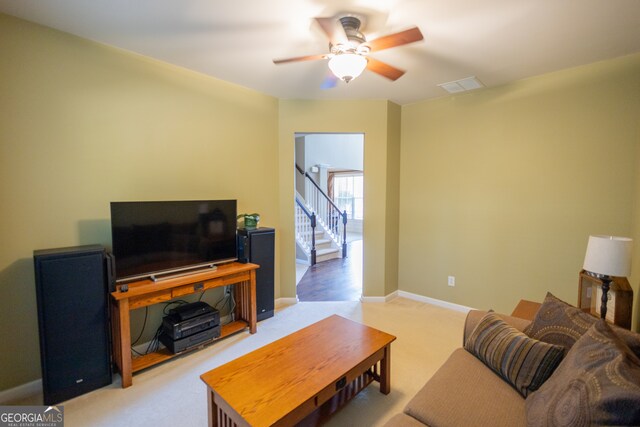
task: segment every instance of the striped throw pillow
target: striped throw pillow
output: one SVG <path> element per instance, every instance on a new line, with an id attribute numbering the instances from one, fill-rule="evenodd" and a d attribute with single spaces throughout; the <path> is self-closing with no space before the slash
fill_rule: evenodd
<path id="1" fill-rule="evenodd" d="M 490 312 L 483 317 L 469 337 L 465 345 L 465 349 L 470 352 L 502 378 L 510 384 L 524 397 L 538 389 L 553 372 L 563 358 L 563 347 L 538 341 L 529 337 L 508 324 L 495 313 Z"/>

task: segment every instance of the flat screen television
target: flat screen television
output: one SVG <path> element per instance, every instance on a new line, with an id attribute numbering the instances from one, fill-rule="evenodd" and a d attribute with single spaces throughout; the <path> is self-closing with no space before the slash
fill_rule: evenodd
<path id="1" fill-rule="evenodd" d="M 200 200 L 198 201 L 157 201 L 111 202 L 112 251 L 115 259 L 115 279 L 119 282 L 160 275 L 237 260 L 236 224 L 237 206 L 236 200 Z"/>

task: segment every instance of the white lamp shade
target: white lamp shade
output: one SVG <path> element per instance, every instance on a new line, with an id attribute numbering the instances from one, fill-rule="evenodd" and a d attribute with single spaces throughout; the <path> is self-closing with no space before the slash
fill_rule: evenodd
<path id="1" fill-rule="evenodd" d="M 584 262 L 583 269 L 589 272 L 601 275 L 625 277 L 629 276 L 631 271 L 631 257 L 633 240 L 625 237 L 607 236 L 590 236 Z"/>
<path id="2" fill-rule="evenodd" d="M 361 55 L 350 53 L 334 55 L 330 60 L 328 66 L 335 76 L 347 82 L 359 76 L 364 70 L 367 64 L 367 59 Z"/>

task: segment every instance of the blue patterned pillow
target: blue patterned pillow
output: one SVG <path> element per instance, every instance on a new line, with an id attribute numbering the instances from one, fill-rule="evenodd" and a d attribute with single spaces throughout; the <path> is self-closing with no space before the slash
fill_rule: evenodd
<path id="1" fill-rule="evenodd" d="M 598 321 L 573 345 L 551 379 L 526 399 L 525 406 L 528 426 L 536 427 L 559 426 L 585 427 L 592 426 L 640 426 L 640 361 L 624 342 L 603 319 Z"/>
<path id="2" fill-rule="evenodd" d="M 529 337 L 508 324 L 495 313 L 488 313 L 483 317 L 469 337 L 465 345 L 465 349 L 474 355 L 497 374 L 509 383 L 524 397 L 539 388 L 553 372 L 563 358 L 563 347 L 538 341 Z"/>
<path id="3" fill-rule="evenodd" d="M 523 332 L 532 338 L 549 343 L 564 346 L 566 356 L 572 345 L 599 319 L 557 298 L 552 293 L 547 293 L 545 300 L 530 325 L 525 328 Z M 622 339 L 635 355 L 640 358 L 640 335 L 613 325 L 612 329 L 617 336 Z"/>

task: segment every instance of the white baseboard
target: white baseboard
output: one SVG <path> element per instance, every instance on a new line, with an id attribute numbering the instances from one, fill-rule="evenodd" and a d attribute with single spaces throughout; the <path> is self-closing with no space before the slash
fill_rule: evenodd
<path id="1" fill-rule="evenodd" d="M 388 302 L 398 297 L 398 291 L 395 291 L 383 297 L 368 297 L 363 295 L 359 298 L 361 302 L 372 303 L 383 303 Z"/>
<path id="2" fill-rule="evenodd" d="M 284 298 L 277 298 L 275 301 L 275 308 L 280 308 L 284 306 L 288 306 L 290 305 L 297 304 L 298 300 L 296 296 L 296 298 L 286 297 L 282 297 Z"/>
<path id="3" fill-rule="evenodd" d="M 373 297 L 361 296 L 360 299 L 361 302 L 366 303 L 385 303 L 386 301 L 386 297 Z"/>
<path id="4" fill-rule="evenodd" d="M 469 307 L 445 301 L 416 294 L 399 290 L 401 291 L 397 291 L 398 296 L 409 299 L 434 305 L 445 308 L 461 312 L 467 313 L 475 308 Z"/>
<path id="5" fill-rule="evenodd" d="M 0 392 L 0 405 L 2 405 L 19 400 L 42 393 L 42 381 L 43 380 L 39 379 L 34 381 L 20 385 L 11 389 L 5 390 Z"/>

